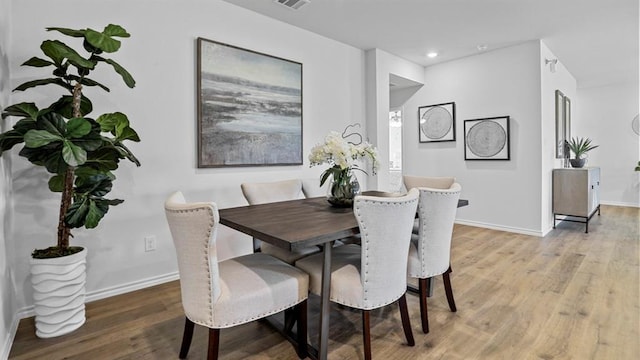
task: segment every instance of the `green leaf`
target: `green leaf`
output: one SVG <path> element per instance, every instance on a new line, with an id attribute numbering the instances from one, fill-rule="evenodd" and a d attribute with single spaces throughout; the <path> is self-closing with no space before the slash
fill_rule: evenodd
<path id="1" fill-rule="evenodd" d="M 103 33 L 109 36 L 114 36 L 127 38 L 131 35 L 122 27 L 118 25 L 110 24 L 104 28 Z"/>
<path id="2" fill-rule="evenodd" d="M 113 60 L 100 57 L 96 57 L 99 61 L 103 61 L 113 66 L 114 70 L 119 74 L 120 74 L 124 81 L 126 85 L 130 88 L 136 87 L 135 86 L 135 81 L 129 72 L 116 62 Z"/>
<path id="3" fill-rule="evenodd" d="M 14 146 L 24 141 L 24 135 L 15 130 L 10 130 L 0 134 L 0 155 L 5 151 L 10 150 Z"/>
<path id="4" fill-rule="evenodd" d="M 24 136 L 25 146 L 31 148 L 38 148 L 42 146 L 46 145 L 52 142 L 65 140 L 58 135 L 50 133 L 49 131 L 43 130 L 29 130 Z"/>
<path id="5" fill-rule="evenodd" d="M 89 199 L 85 197 L 78 201 L 74 201 L 74 202 L 69 208 L 65 216 L 65 222 L 72 228 L 78 228 L 84 226 L 85 220 L 87 215 L 89 211 Z"/>
<path id="6" fill-rule="evenodd" d="M 56 66 L 53 62 L 36 57 L 32 57 L 32 58 L 26 61 L 22 64 L 22 66 L 43 67 L 49 66 L 52 65 Z"/>
<path id="7" fill-rule="evenodd" d="M 40 130 L 45 130 L 49 132 L 62 138 L 66 132 L 66 123 L 64 118 L 60 115 L 56 113 L 51 112 L 44 115 L 39 116 L 35 126 Z"/>
<path id="8" fill-rule="evenodd" d="M 79 55 L 76 51 L 65 44 L 57 40 L 47 40 L 42 43 L 41 48 L 44 53 L 53 60 L 56 66 L 62 66 L 62 60 L 67 59 L 73 66 L 90 69 L 94 69 L 95 63 Z"/>
<path id="9" fill-rule="evenodd" d="M 65 35 L 73 37 L 84 37 L 85 31 L 86 30 L 77 30 L 65 28 L 55 27 L 49 27 L 45 29 L 48 31 L 57 31 Z"/>
<path id="10" fill-rule="evenodd" d="M 64 188 L 64 184 L 65 176 L 60 174 L 55 175 L 49 179 L 48 184 L 50 191 L 55 192 L 62 192 Z"/>
<path id="11" fill-rule="evenodd" d="M 9 116 L 20 116 L 30 118 L 34 120 L 36 119 L 39 111 L 37 107 L 34 103 L 27 103 L 23 102 L 18 104 L 12 105 L 4 109 L 4 111 L 2 114 L 2 120 Z"/>
<path id="12" fill-rule="evenodd" d="M 87 158 L 87 154 L 85 150 L 78 146 L 72 143 L 71 141 L 66 140 L 63 142 L 62 155 L 64 161 L 69 165 L 74 167 L 80 165 L 84 164 Z"/>
<path id="13" fill-rule="evenodd" d="M 76 182 L 76 187 L 75 192 L 81 194 L 90 195 L 94 197 L 102 197 L 111 191 L 112 187 L 112 179 L 104 173 L 99 173 L 93 176 L 87 177 L 78 178 Z"/>
<path id="14" fill-rule="evenodd" d="M 72 86 L 63 80 L 59 78 L 48 78 L 46 79 L 40 79 L 26 82 L 20 85 L 13 90 L 16 91 L 23 91 L 30 88 L 43 85 L 54 84 L 58 85 L 70 91 L 74 90 Z"/>
<path id="15" fill-rule="evenodd" d="M 91 124 L 86 119 L 82 118 L 72 118 L 67 122 L 66 135 L 67 138 L 79 138 L 88 134 L 91 130 Z"/>
<path id="16" fill-rule="evenodd" d="M 73 105 L 73 97 L 69 95 L 64 95 L 57 101 L 49 106 L 50 109 L 55 112 L 66 118 L 70 118 L 74 117 L 72 105 Z M 84 117 L 93 111 L 92 104 L 90 100 L 83 95 L 81 99 L 80 110 L 81 113 Z"/>
<path id="17" fill-rule="evenodd" d="M 113 134 L 113 135 L 117 135 L 118 129 L 123 129 L 129 125 L 129 121 L 126 115 L 120 112 L 116 112 L 114 113 L 110 113 L 104 114 L 98 117 L 96 121 L 100 126 L 102 132 L 109 132 Z"/>
<path id="18" fill-rule="evenodd" d="M 87 29 L 85 33 L 85 37 L 88 42 L 93 46 L 104 51 L 104 52 L 111 53 L 115 52 L 119 49 L 121 44 L 120 41 L 116 40 L 112 38 L 108 35 L 91 29 Z"/>
<path id="19" fill-rule="evenodd" d="M 92 201 L 90 203 L 89 209 L 86 216 L 85 225 L 86 228 L 89 229 L 97 227 L 99 221 L 103 218 L 106 213 L 108 209 L 108 205 L 104 206 L 99 206 L 100 202 Z"/>
<path id="20" fill-rule="evenodd" d="M 140 142 L 140 139 L 137 133 L 134 129 L 130 127 L 125 127 L 117 137 L 116 139 L 117 141 L 130 140 L 136 142 Z"/>

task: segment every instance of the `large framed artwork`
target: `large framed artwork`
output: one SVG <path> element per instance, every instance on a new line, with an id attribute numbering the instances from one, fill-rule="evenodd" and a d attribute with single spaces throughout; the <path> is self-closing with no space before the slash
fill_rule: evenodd
<path id="1" fill-rule="evenodd" d="M 509 126 L 510 116 L 497 117 L 467 120 L 464 121 L 465 147 L 465 160 L 510 160 L 510 139 Z"/>
<path id="2" fill-rule="evenodd" d="M 436 142 L 455 141 L 455 103 L 453 102 L 446 103 L 419 107 L 419 143 Z"/>
<path id="3" fill-rule="evenodd" d="M 197 38 L 197 50 L 198 164 L 198 168 L 238 166 L 302 165 L 302 64 L 273 56 L 202 38 Z"/>

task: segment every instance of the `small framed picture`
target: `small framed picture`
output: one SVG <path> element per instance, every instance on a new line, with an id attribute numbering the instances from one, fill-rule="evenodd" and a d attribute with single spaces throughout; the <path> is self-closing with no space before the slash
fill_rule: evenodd
<path id="1" fill-rule="evenodd" d="M 510 151 L 509 116 L 496 117 L 479 119 L 465 120 L 464 125 L 465 160 L 510 160 Z"/>
<path id="2" fill-rule="evenodd" d="M 455 141 L 456 132 L 455 129 L 455 103 L 453 102 L 446 103 L 419 107 L 419 143 L 438 142 Z"/>

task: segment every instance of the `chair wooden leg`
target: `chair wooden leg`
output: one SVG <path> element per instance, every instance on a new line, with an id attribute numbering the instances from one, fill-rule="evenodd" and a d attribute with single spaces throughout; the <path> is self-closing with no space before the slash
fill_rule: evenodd
<path id="1" fill-rule="evenodd" d="M 185 323 L 182 342 L 180 351 L 179 356 L 180 359 L 186 359 L 192 340 L 194 329 L 194 323 L 185 317 Z"/>
<path id="2" fill-rule="evenodd" d="M 429 285 L 429 279 L 423 278 L 418 279 L 419 283 L 419 290 L 420 310 L 422 330 L 425 334 L 429 333 L 428 311 L 427 306 L 427 293 Z"/>
<path id="3" fill-rule="evenodd" d="M 308 358 L 307 337 L 308 339 L 307 333 L 307 298 L 296 306 L 297 319 L 297 343 L 298 341 L 297 354 L 300 359 Z"/>
<path id="4" fill-rule="evenodd" d="M 447 271 L 443 274 L 443 284 L 444 282 L 445 291 L 447 299 L 450 309 L 452 312 L 456 312 L 457 310 L 452 290 L 452 288 L 449 274 L 452 272 L 451 267 L 449 267 Z"/>
<path id="5" fill-rule="evenodd" d="M 291 332 L 292 329 L 296 321 L 296 312 L 293 308 L 289 308 L 284 310 L 284 332 L 287 333 Z"/>
<path id="6" fill-rule="evenodd" d="M 415 342 L 413 336 L 409 317 L 407 304 L 406 299 L 406 294 L 403 294 L 401 298 L 400 297 L 398 301 L 401 317 L 403 328 L 407 342 L 409 346 L 414 346 Z"/>
<path id="7" fill-rule="evenodd" d="M 370 310 L 362 310 L 363 339 L 364 347 L 365 360 L 371 360 L 371 350 L 370 327 Z"/>
<path id="8" fill-rule="evenodd" d="M 220 329 L 216 329 L 210 328 L 209 331 L 208 354 L 207 360 L 216 360 L 218 359 L 219 339 Z"/>

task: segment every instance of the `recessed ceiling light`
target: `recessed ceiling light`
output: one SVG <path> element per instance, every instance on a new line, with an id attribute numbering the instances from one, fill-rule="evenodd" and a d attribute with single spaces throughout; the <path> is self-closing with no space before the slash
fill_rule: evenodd
<path id="1" fill-rule="evenodd" d="M 479 44 L 481 45 L 477 45 L 477 50 L 481 52 L 484 51 L 486 51 L 488 47 L 486 44 Z"/>
<path id="2" fill-rule="evenodd" d="M 434 58 L 438 56 L 438 53 L 436 52 L 429 52 L 428 54 L 427 52 L 427 57 L 430 58 Z"/>

